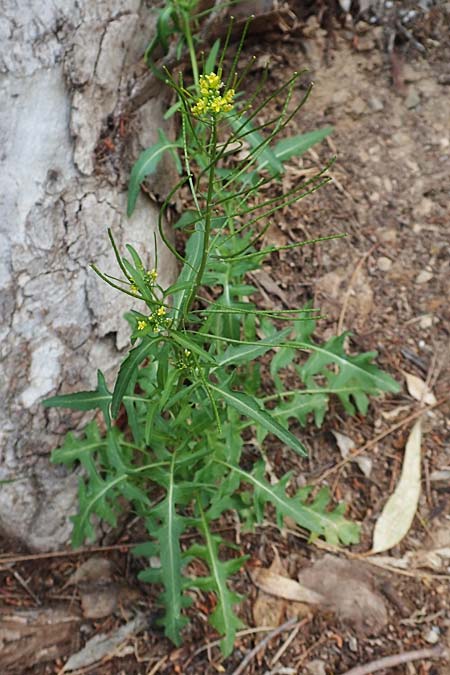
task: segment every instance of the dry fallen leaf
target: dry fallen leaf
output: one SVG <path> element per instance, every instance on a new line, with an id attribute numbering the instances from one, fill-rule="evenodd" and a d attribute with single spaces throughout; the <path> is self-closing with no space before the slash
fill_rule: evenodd
<path id="1" fill-rule="evenodd" d="M 398 544 L 409 531 L 417 509 L 420 493 L 421 463 L 421 423 L 420 418 L 414 426 L 409 436 L 406 446 L 401 475 L 394 492 L 388 500 L 375 526 L 373 540 L 373 553 L 383 552 Z"/>
<path id="2" fill-rule="evenodd" d="M 344 460 L 349 456 L 350 452 L 356 448 L 355 442 L 349 437 L 339 432 L 332 430 L 334 436 L 342 457 Z M 357 455 L 353 460 L 358 466 L 363 474 L 367 477 L 369 477 L 371 473 L 373 464 L 371 458 L 366 455 Z"/>
<path id="3" fill-rule="evenodd" d="M 89 640 L 80 651 L 72 655 L 65 664 L 62 671 L 64 673 L 88 667 L 107 656 L 113 655 L 120 646 L 128 639 L 145 629 L 148 625 L 148 617 L 143 613 L 139 613 L 133 620 L 117 628 L 108 634 L 96 634 Z"/>
<path id="4" fill-rule="evenodd" d="M 307 588 L 296 581 L 290 578 L 273 572 L 269 569 L 257 568 L 251 574 L 252 581 L 258 588 L 268 594 L 290 601 L 313 604 L 320 604 L 324 599 L 320 594 Z"/>
<path id="5" fill-rule="evenodd" d="M 286 607 L 286 601 L 272 595 L 268 594 L 261 590 L 259 590 L 257 597 L 253 605 L 252 611 L 255 624 L 257 627 L 268 626 L 280 626 L 284 619 Z M 282 574 L 286 571 L 275 548 L 275 557 L 269 569 L 272 573 Z"/>
<path id="6" fill-rule="evenodd" d="M 358 635 L 375 635 L 383 629 L 388 622 L 389 617 L 383 597 L 377 590 L 377 578 L 363 562 L 351 560 L 342 560 L 336 556 L 326 554 L 323 558 L 316 561 L 308 569 L 302 570 L 299 576 L 300 583 L 309 589 L 314 590 L 324 596 L 324 606 L 333 610 L 339 618 L 352 626 Z"/>
<path id="7" fill-rule="evenodd" d="M 110 560 L 101 557 L 95 556 L 82 563 L 70 577 L 66 583 L 66 586 L 75 585 L 82 583 L 88 583 L 95 582 L 106 583 L 112 580 L 112 564 Z"/>
<path id="8" fill-rule="evenodd" d="M 412 374 L 402 371 L 405 378 L 409 394 L 415 399 L 424 403 L 428 405 L 433 405 L 436 403 L 436 399 L 433 393 L 429 389 L 424 381 L 420 378 Z"/>
<path id="9" fill-rule="evenodd" d="M 339 432 L 332 430 L 334 436 L 340 452 L 343 459 L 346 459 L 350 452 L 355 449 L 356 446 L 354 441 L 349 437 Z"/>

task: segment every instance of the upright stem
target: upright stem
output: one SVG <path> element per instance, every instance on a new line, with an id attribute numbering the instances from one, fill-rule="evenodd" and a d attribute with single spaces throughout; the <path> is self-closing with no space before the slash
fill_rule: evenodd
<path id="1" fill-rule="evenodd" d="M 191 63 L 192 70 L 195 86 L 198 87 L 199 81 L 199 77 L 197 59 L 193 39 L 192 33 L 190 25 L 190 18 L 188 12 L 183 12 L 184 29 L 184 33 L 186 40 L 187 45 Z"/>
<path id="2" fill-rule="evenodd" d="M 209 146 L 209 156 L 210 166 L 208 176 L 208 187 L 206 199 L 202 258 L 197 272 L 195 281 L 190 294 L 188 302 L 186 304 L 186 315 L 194 301 L 204 273 L 208 256 L 211 231 L 212 209 L 212 201 L 214 190 L 214 185 L 216 166 L 215 161 L 216 155 L 217 135 L 216 120 L 213 116 L 212 121 L 212 128 Z"/>

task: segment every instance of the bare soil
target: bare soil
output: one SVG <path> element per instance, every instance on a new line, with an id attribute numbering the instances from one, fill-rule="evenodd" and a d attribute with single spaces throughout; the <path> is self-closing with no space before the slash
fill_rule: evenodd
<path id="1" fill-rule="evenodd" d="M 449 118 L 450 100 L 450 15 L 448 3 L 415 27 L 415 38 L 426 47 L 423 53 L 407 40 L 391 53 L 386 48 L 386 28 L 361 21 L 334 22 L 328 36 L 313 15 L 300 33 L 286 33 L 251 46 L 257 65 L 252 76 L 257 82 L 259 66 L 270 56 L 268 88 L 275 89 L 287 72 L 310 69 L 303 82 L 315 81 L 313 94 L 290 130 L 293 134 L 332 124 L 333 136 L 300 159 L 292 161 L 284 179 L 286 187 L 324 165 L 334 153 L 338 157 L 330 173 L 334 179 L 321 190 L 287 210 L 269 230 L 266 241 L 286 244 L 344 232 L 348 237 L 275 255 L 265 269 L 271 283 L 261 281 L 261 306 L 302 306 L 309 300 L 327 316 L 319 323 L 317 336 L 325 338 L 343 329 L 350 330 L 349 351 L 378 351 L 378 363 L 404 385 L 400 394 L 372 400 L 368 416 L 348 417 L 336 404 L 322 427 L 299 431 L 310 450 L 309 460 L 288 460 L 276 447 L 268 458 L 275 470 L 293 468 L 305 483 L 329 484 L 336 499 L 348 502 L 348 516 L 362 523 L 362 542 L 349 552 L 331 552 L 356 568 L 344 572 L 358 578 L 359 555 L 370 550 L 373 527 L 388 496 L 392 493 L 400 473 L 405 443 L 421 404 L 410 395 L 405 385 L 404 372 L 426 380 L 440 405 L 423 412 L 423 486 L 418 513 L 408 536 L 388 555 L 411 562 L 397 572 L 365 564 L 366 581 L 357 591 L 349 584 L 348 595 L 361 595 L 362 621 L 335 612 L 302 610 L 300 629 L 293 628 L 270 641 L 265 651 L 252 658 L 244 673 L 306 673 L 312 675 L 334 675 L 384 656 L 440 644 L 450 648 L 450 489 L 449 356 L 450 225 L 449 198 L 450 134 Z M 148 629 L 124 644 L 119 657 L 113 653 L 101 663 L 76 672 L 103 675 L 233 673 L 250 649 L 265 636 L 260 631 L 241 636 L 231 657 L 224 663 L 216 646 L 206 647 L 216 637 L 206 622 L 212 601 L 207 595 L 190 611 L 193 621 L 183 646 L 177 650 L 162 636 L 155 624 L 154 593 L 134 580 L 140 564 L 128 553 L 129 543 L 142 535 L 132 524 L 114 543 L 122 548 L 104 549 L 94 554 L 111 560 L 111 575 L 94 587 L 94 606 L 116 597 L 109 614 L 97 619 L 83 617 L 83 588 L 66 585 L 70 577 L 94 552 L 40 558 L 13 551 L 2 557 L 2 614 L 43 607 L 63 607 L 80 617 L 72 634 L 64 636 L 62 654 L 75 653 L 89 637 L 115 629 L 139 610 L 149 615 Z M 293 613 L 290 604 L 259 595 L 249 573 L 256 567 L 268 567 L 278 555 L 286 575 L 293 579 L 329 554 L 321 545 L 307 544 L 301 532 L 288 529 L 281 534 L 268 524 L 252 536 L 236 533 L 234 520 L 222 524 L 251 557 L 249 568 L 236 579 L 236 590 L 246 596 L 241 618 L 252 628 L 263 615 L 281 624 Z M 367 442 L 372 471 L 366 476 L 353 461 L 338 468 L 341 457 L 332 430 L 348 436 L 358 448 Z M 379 671 L 396 675 L 444 675 L 450 672 L 450 661 L 425 659 Z M 22 662 L 7 672 L 45 674 L 62 672 L 63 659 L 35 666 L 25 652 Z M 385 623 L 373 617 L 374 596 L 387 614 Z M 277 657 L 277 650 L 286 642 L 286 650 Z M 412 564 L 422 555 L 425 565 Z"/>

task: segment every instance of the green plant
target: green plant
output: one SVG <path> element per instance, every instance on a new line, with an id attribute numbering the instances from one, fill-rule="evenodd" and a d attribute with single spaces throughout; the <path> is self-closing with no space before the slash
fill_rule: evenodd
<path id="1" fill-rule="evenodd" d="M 174 108 L 181 120 L 181 136 L 174 142 L 161 135 L 158 143 L 142 153 L 133 169 L 130 182 L 128 212 L 133 212 L 141 182 L 154 171 L 163 152 L 173 151 L 182 176 L 160 213 L 160 236 L 165 209 L 176 190 L 188 186 L 193 208 L 183 213 L 176 226 L 186 234 L 184 255 L 164 240 L 182 265 L 178 280 L 167 289 L 158 284 L 156 266 L 149 270 L 141 254 L 129 245 L 127 256 L 120 253 L 109 230 L 109 236 L 122 277 L 117 279 L 94 268 L 103 280 L 141 304 L 127 314 L 133 347 L 122 362 L 112 393 L 99 370 L 97 390 L 53 397 L 44 405 L 102 411 L 106 432 L 93 420 L 79 437 L 69 432 L 62 446 L 53 452 L 52 461 L 71 467 L 77 462 L 83 470 L 79 485 L 79 512 L 73 519 L 73 544 L 77 546 L 94 535 L 93 516 L 115 525 L 124 500 L 145 523 L 150 541 L 133 552 L 161 562 L 139 574 L 142 580 L 160 585 L 165 634 L 177 645 L 187 619 L 185 611 L 197 592 L 210 591 L 217 599 L 209 622 L 223 636 L 222 651 L 228 656 L 241 623 L 233 608 L 240 599 L 230 588 L 229 579 L 246 561 L 233 544 L 214 532 L 214 524 L 230 510 L 236 511 L 249 529 L 262 519 L 266 504 L 271 504 L 279 525 L 287 515 L 315 537 L 321 536 L 333 544 L 352 544 L 358 540 L 358 526 L 345 518 L 345 505 L 332 508 L 327 487 L 313 495 L 310 487 L 294 491 L 288 488 L 292 472 L 283 475 L 275 485 L 265 478 L 266 453 L 276 442 L 305 457 L 306 451 L 291 425 L 305 425 L 311 416 L 321 425 L 331 396 L 337 396 L 348 413 L 367 412 L 368 395 L 397 390 L 397 384 L 373 364 L 374 353 L 351 356 L 344 351 L 345 333 L 319 345 L 312 337 L 318 313 L 313 308 L 261 311 L 251 298 L 257 289 L 247 282 L 246 273 L 259 268 L 262 260 L 275 251 L 309 244 L 302 242 L 283 247 L 261 245 L 272 215 L 316 190 L 329 180 L 324 171 L 284 193 L 279 188 L 269 197 L 261 188 L 275 185 L 287 159 L 303 152 L 331 132 L 327 129 L 276 140 L 308 96 L 295 105 L 293 98 L 298 73 L 261 103 L 240 99 L 235 55 L 226 83 L 222 82 L 228 38 L 221 53 L 214 47 L 198 77 L 199 68 L 184 24 L 183 32 L 193 63 L 194 82 L 190 87 L 166 74 L 167 81 L 179 98 Z M 273 383 L 272 394 L 262 397 L 260 357 L 264 356 Z M 274 99 L 280 99 L 281 111 L 262 126 L 257 116 Z M 281 372 L 288 367 L 298 375 L 299 387 L 286 390 Z M 129 427 L 122 432 L 115 421 L 124 406 Z M 194 545 L 183 547 L 181 536 L 197 531 Z M 185 10 L 189 3 L 171 1 L 170 7 Z"/>

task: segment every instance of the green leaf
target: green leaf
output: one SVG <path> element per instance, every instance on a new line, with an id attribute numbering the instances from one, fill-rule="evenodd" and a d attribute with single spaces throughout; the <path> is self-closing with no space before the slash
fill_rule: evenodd
<path id="1" fill-rule="evenodd" d="M 181 289 L 173 294 L 174 317 L 178 318 L 183 315 L 184 310 L 190 296 L 191 289 L 195 281 L 196 275 L 202 259 L 204 232 L 204 224 L 202 220 L 196 224 L 195 230 L 189 239 L 186 248 L 186 256 L 184 265 L 180 273 L 177 283 L 181 285 Z"/>
<path id="2" fill-rule="evenodd" d="M 333 129 L 332 127 L 325 127 L 308 133 L 290 136 L 282 139 L 274 146 L 274 153 L 278 160 L 284 162 L 295 156 L 300 156 L 303 154 L 314 145 L 320 142 L 326 137 L 332 133 Z"/>
<path id="3" fill-rule="evenodd" d="M 269 146 L 268 143 L 258 131 L 253 130 L 253 124 L 242 115 L 237 117 L 230 116 L 227 119 L 234 131 L 239 133 L 238 140 L 242 137 L 251 147 L 258 159 L 258 169 L 261 170 L 268 166 L 271 174 L 276 175 L 283 172 L 283 165 Z"/>
<path id="4" fill-rule="evenodd" d="M 306 504 L 302 493 L 298 493 L 295 497 L 288 497 L 285 492 L 288 475 L 276 485 L 269 484 L 264 477 L 264 462 L 259 462 L 252 474 L 238 467 L 219 460 L 215 460 L 225 465 L 240 476 L 242 480 L 253 486 L 256 500 L 263 504 L 267 502 L 272 503 L 276 510 L 280 520 L 284 517 L 290 517 L 299 525 L 309 531 L 314 535 L 324 536 L 329 543 L 337 545 L 340 541 L 346 545 L 359 542 L 359 529 L 357 525 L 345 519 L 343 513 L 346 506 L 339 506 L 332 511 L 327 510 L 330 498 L 328 489 L 321 490 L 315 501 L 310 504 Z"/>
<path id="5" fill-rule="evenodd" d="M 276 419 L 280 418 L 286 421 L 294 417 L 302 426 L 306 426 L 309 414 L 314 413 L 314 419 L 316 426 L 321 426 L 325 414 L 328 406 L 328 395 L 321 393 L 319 389 L 317 393 L 309 393 L 301 394 L 301 392 L 295 394 L 288 399 L 278 403 L 271 413 Z"/>
<path id="6" fill-rule="evenodd" d="M 181 147 L 181 141 L 171 141 L 165 137 L 160 132 L 160 140 L 152 146 L 142 152 L 133 167 L 131 172 L 128 193 L 127 215 L 130 217 L 134 211 L 141 184 L 148 175 L 154 174 L 165 152 Z"/>
<path id="7" fill-rule="evenodd" d="M 143 340 L 140 345 L 130 351 L 128 355 L 122 363 L 120 367 L 112 398 L 111 409 L 111 413 L 114 418 L 117 417 L 122 399 L 127 391 L 128 387 L 133 376 L 144 359 L 149 356 L 155 344 L 164 338 L 158 337 L 149 340 L 147 339 Z"/>
<path id="8" fill-rule="evenodd" d="M 252 419 L 254 423 L 260 425 L 268 431 L 276 436 L 284 443 L 295 450 L 299 454 L 303 456 L 307 456 L 307 451 L 301 442 L 288 430 L 282 427 L 267 411 L 260 407 L 254 399 L 243 393 L 227 390 L 209 382 L 210 389 L 214 391 L 229 405 L 246 417 Z"/>
<path id="9" fill-rule="evenodd" d="M 172 459 L 169 471 L 164 479 L 166 490 L 166 497 L 152 512 L 152 523 L 149 528 L 152 536 L 158 540 L 160 553 L 161 566 L 159 570 L 149 569 L 145 570 L 139 574 L 139 578 L 144 581 L 158 581 L 164 585 L 164 590 L 160 597 L 166 611 L 162 622 L 165 627 L 165 634 L 176 646 L 181 643 L 181 631 L 188 621 L 182 614 L 182 608 L 188 603 L 183 599 L 182 578 L 182 559 L 180 543 L 180 537 L 186 526 L 185 519 L 176 512 L 176 500 L 177 494 L 174 477 L 175 465 L 175 452 Z M 159 525 L 155 525 L 155 519 L 159 521 Z"/>
<path id="10" fill-rule="evenodd" d="M 219 367 L 226 366 L 233 364 L 248 363 L 257 358 L 275 347 L 283 341 L 292 330 L 289 328 L 276 333 L 262 341 L 263 345 L 256 344 L 258 343 L 234 345 L 229 345 L 224 353 L 215 358 Z"/>
<path id="11" fill-rule="evenodd" d="M 367 394 L 377 394 L 384 391 L 393 393 L 397 393 L 401 388 L 391 376 L 379 369 L 373 361 L 377 354 L 373 352 L 364 353 L 353 356 L 346 354 L 344 348 L 344 343 L 347 333 L 338 336 L 334 336 L 323 345 L 310 344 L 309 348 L 313 353 L 302 367 L 298 369 L 301 379 L 306 383 L 312 382 L 316 376 L 324 377 L 327 382 L 326 388 L 337 389 L 337 395 L 348 413 L 353 414 L 356 406 L 357 410 L 363 414 L 367 413 L 368 401 Z M 330 370 L 329 365 L 338 365 L 338 371 Z M 355 406 L 350 402 L 352 397 Z"/>
<path id="12" fill-rule="evenodd" d="M 217 57 L 220 47 L 220 39 L 216 39 L 211 48 L 207 58 L 205 62 L 204 68 L 203 70 L 204 74 L 208 74 L 214 71 Z"/>
<path id="13" fill-rule="evenodd" d="M 196 354 L 201 360 L 201 361 L 206 362 L 212 365 L 216 365 L 216 360 L 211 356 L 201 347 L 193 340 L 189 338 L 184 334 L 180 332 L 172 332 L 171 336 L 174 341 L 182 347 Z"/>
<path id="14" fill-rule="evenodd" d="M 49 398 L 43 401 L 43 407 L 60 407 L 83 411 L 97 409 L 101 410 L 108 425 L 110 421 L 109 407 L 112 399 L 112 395 L 107 388 L 105 379 L 102 372 L 98 369 L 97 374 L 98 385 L 96 390 L 59 395 Z"/>
<path id="15" fill-rule="evenodd" d="M 106 447 L 106 439 L 102 437 L 99 430 L 96 422 L 93 421 L 85 427 L 82 437 L 78 438 L 71 432 L 67 434 L 61 447 L 53 451 L 51 457 L 51 462 L 55 464 L 61 463 L 69 466 L 77 461 L 82 462 L 86 454 L 92 454 Z"/>
<path id="16" fill-rule="evenodd" d="M 74 547 L 80 546 L 86 539 L 91 539 L 94 535 L 94 531 L 90 519 L 91 515 L 96 514 L 103 520 L 113 527 L 116 525 L 119 505 L 115 489 L 119 484 L 128 479 L 126 474 L 110 476 L 103 480 L 97 473 L 95 476 L 91 475 L 87 484 L 81 480 L 79 484 L 79 507 L 78 514 L 72 518 L 73 524 L 72 539 L 72 543 Z"/>
<path id="17" fill-rule="evenodd" d="M 200 514 L 200 527 L 205 539 L 205 545 L 195 544 L 185 555 L 194 556 L 202 559 L 207 563 L 210 573 L 209 577 L 194 578 L 189 585 L 214 593 L 217 599 L 216 607 L 209 618 L 210 624 L 224 637 L 221 643 L 221 649 L 224 657 L 229 656 L 233 649 L 237 630 L 243 627 L 243 623 L 234 612 L 233 608 L 242 598 L 228 588 L 227 579 L 230 575 L 236 573 L 242 566 L 248 556 L 241 557 L 223 562 L 219 557 L 219 546 L 222 542 L 221 537 L 213 535 L 210 530 L 208 522 L 200 503 L 198 502 Z"/>

